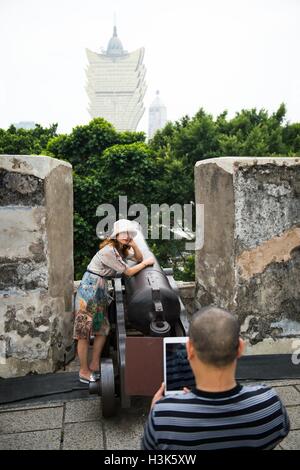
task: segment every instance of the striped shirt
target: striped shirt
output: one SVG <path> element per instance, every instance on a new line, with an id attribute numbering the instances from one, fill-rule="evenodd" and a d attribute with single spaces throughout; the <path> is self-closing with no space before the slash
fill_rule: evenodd
<path id="1" fill-rule="evenodd" d="M 233 389 L 223 392 L 207 392 L 194 389 L 188 394 L 167 396 L 157 402 L 152 409 L 145 426 L 142 442 L 142 449 L 150 450 L 155 449 L 166 450 L 170 449 L 187 450 L 246 449 L 252 448 L 259 449 L 272 449 L 288 434 L 290 426 L 286 410 L 275 390 L 265 386 L 244 386 L 237 384 Z"/>

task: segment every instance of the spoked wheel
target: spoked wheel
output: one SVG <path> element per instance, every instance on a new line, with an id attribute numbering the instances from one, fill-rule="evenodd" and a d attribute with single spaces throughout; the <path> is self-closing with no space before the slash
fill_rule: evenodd
<path id="1" fill-rule="evenodd" d="M 116 410 L 115 393 L 115 386 L 114 373 L 113 362 L 111 358 L 101 358 L 101 366 L 100 370 L 101 374 L 101 391 L 102 411 L 103 417 L 107 418 L 115 415 Z"/>

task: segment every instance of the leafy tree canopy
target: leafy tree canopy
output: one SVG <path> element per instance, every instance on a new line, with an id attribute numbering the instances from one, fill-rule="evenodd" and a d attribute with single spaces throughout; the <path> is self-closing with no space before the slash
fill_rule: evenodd
<path id="1" fill-rule="evenodd" d="M 57 124 L 53 124 L 48 128 L 44 128 L 38 124 L 36 124 L 34 129 L 27 130 L 22 128 L 18 129 L 12 124 L 7 130 L 0 129 L 0 154 L 19 155 L 38 155 L 44 152 L 49 141 L 51 139 L 56 136 Z"/>

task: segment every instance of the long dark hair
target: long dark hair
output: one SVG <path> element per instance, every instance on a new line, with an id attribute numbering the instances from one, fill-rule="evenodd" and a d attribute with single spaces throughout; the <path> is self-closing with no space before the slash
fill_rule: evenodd
<path id="1" fill-rule="evenodd" d="M 114 247 L 119 253 L 122 257 L 126 258 L 128 255 L 130 247 L 126 245 L 122 245 L 117 239 L 112 239 L 108 237 L 104 241 L 100 243 L 99 248 L 100 250 L 106 246 L 106 245 L 110 245 Z"/>

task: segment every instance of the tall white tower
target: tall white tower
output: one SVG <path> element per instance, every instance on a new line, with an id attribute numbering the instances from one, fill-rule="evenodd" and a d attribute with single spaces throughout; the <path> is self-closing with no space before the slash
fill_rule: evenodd
<path id="1" fill-rule="evenodd" d="M 157 91 L 156 96 L 149 108 L 149 121 L 148 138 L 151 139 L 157 130 L 163 128 L 166 123 L 167 119 L 167 111 L 166 107 L 161 100 L 159 95 L 159 91 Z"/>
<path id="2" fill-rule="evenodd" d="M 138 49 L 130 53 L 124 50 L 121 42 L 117 35 L 117 30 L 115 25 L 113 35 L 109 41 L 106 52 L 102 53 L 97 53 L 90 50 L 86 49 L 87 56 L 89 64 L 87 70 L 87 86 L 86 88 L 89 99 L 89 112 L 92 118 L 98 117 L 102 117 L 114 125 L 118 131 L 135 131 L 145 109 L 143 104 L 143 100 L 146 90 L 146 85 L 145 78 L 146 70 L 143 63 L 144 53 L 144 48 Z"/>

